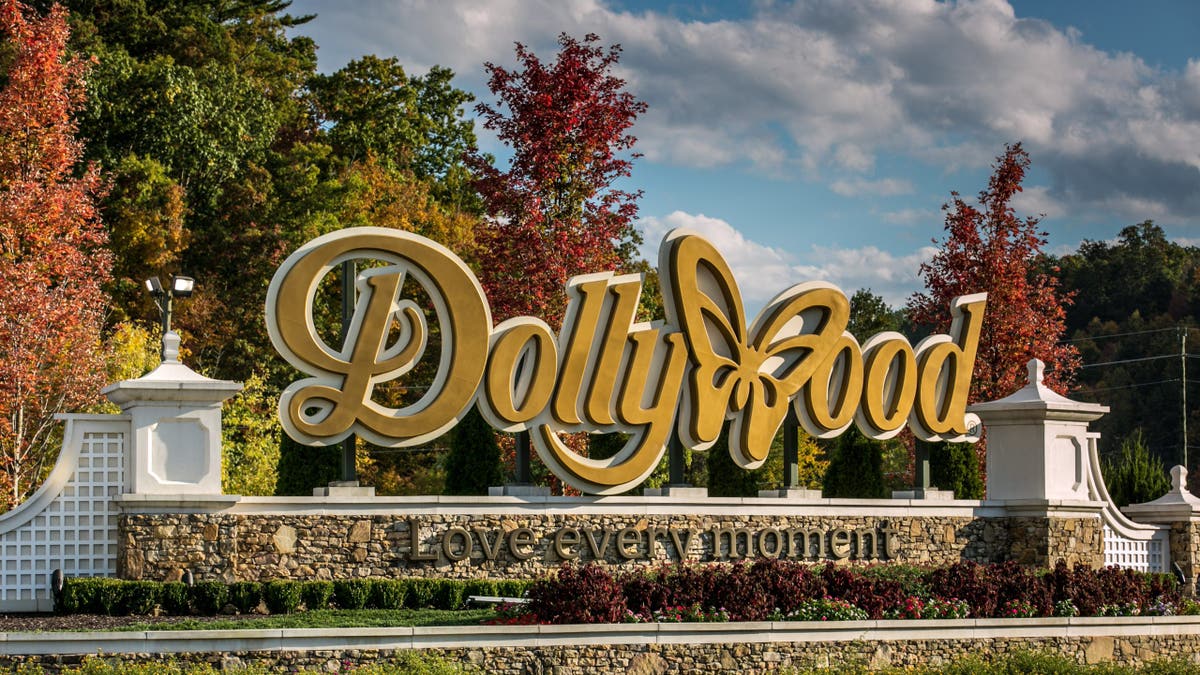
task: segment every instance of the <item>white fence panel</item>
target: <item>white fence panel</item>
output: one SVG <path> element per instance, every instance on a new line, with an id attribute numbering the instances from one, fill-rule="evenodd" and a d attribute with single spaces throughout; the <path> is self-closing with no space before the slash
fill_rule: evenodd
<path id="1" fill-rule="evenodd" d="M 52 609 L 50 578 L 55 569 L 61 569 L 66 577 L 115 576 L 118 551 L 118 510 L 115 498 L 124 491 L 126 446 L 129 438 L 129 418 L 107 415 L 63 415 L 66 422 L 62 452 L 48 479 L 36 493 L 16 508 L 0 516 L 0 611 L 47 611 Z"/>

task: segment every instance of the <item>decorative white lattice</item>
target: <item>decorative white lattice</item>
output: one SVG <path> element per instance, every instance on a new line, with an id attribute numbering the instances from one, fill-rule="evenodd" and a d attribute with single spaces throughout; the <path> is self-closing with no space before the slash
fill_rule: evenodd
<path id="1" fill-rule="evenodd" d="M 1121 536 L 1113 529 L 1106 525 L 1104 529 L 1104 541 L 1105 565 L 1131 569 L 1147 572 L 1166 572 L 1166 561 L 1164 557 L 1164 537 L 1157 535 L 1151 538 L 1134 539 Z"/>
<path id="2" fill-rule="evenodd" d="M 118 511 L 115 499 L 123 490 L 125 474 L 124 457 L 128 433 L 120 423 L 81 423 L 79 433 L 73 433 L 69 422 L 63 449 L 55 470 L 39 492 L 0 520 L 0 611 L 30 611 L 51 609 L 50 577 L 57 568 L 67 577 L 115 576 L 118 544 Z M 54 474 L 69 475 L 64 482 Z"/>

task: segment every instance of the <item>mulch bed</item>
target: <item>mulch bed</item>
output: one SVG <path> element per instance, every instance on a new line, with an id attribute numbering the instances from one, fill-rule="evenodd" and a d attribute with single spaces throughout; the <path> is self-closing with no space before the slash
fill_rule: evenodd
<path id="1" fill-rule="evenodd" d="M 62 615 L 42 613 L 29 613 L 27 614 L 0 614 L 0 632 L 20 632 L 90 630 L 109 630 L 132 624 L 149 623 L 170 623 L 180 621 L 180 616 L 155 616 L 149 615 L 115 616 L 82 614 Z M 259 618 L 259 615 L 245 615 L 192 616 L 187 619 L 203 622 L 220 620 L 224 621 Z"/>

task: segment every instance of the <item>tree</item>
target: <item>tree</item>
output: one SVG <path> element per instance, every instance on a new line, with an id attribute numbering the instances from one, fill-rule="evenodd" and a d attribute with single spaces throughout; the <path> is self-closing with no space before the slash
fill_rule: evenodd
<path id="1" fill-rule="evenodd" d="M 984 495 L 984 485 L 980 474 L 978 457 L 971 444 L 938 442 L 929 444 L 929 452 L 931 481 L 933 485 L 943 490 L 953 491 L 957 499 L 982 499 Z"/>
<path id="2" fill-rule="evenodd" d="M 908 303 L 909 318 L 916 326 L 931 326 L 935 332 L 946 332 L 950 325 L 949 305 L 953 297 L 986 291 L 988 295 L 985 323 L 975 362 L 970 402 L 992 401 L 1010 394 L 1025 384 L 1027 362 L 1036 357 L 1047 364 L 1046 386 L 1065 394 L 1080 363 L 1076 349 L 1068 344 L 1060 344 L 1065 328 L 1066 307 L 1071 301 L 1071 295 L 1059 292 L 1057 278 L 1035 270 L 1046 234 L 1038 229 L 1039 218 L 1018 218 L 1010 204 L 1014 195 L 1022 190 L 1021 183 L 1031 161 L 1019 143 L 1007 146 L 1005 154 L 998 158 L 987 188 L 978 194 L 978 207 L 969 204 L 953 191 L 951 204 L 944 205 L 946 237 L 932 260 L 920 268 L 927 292 L 913 294 Z"/>
<path id="3" fill-rule="evenodd" d="M 490 75 L 489 88 L 500 100 L 500 108 L 481 102 L 476 108 L 485 126 L 514 151 L 506 172 L 493 167 L 490 158 L 475 152 L 468 161 L 480 178 L 475 182 L 490 218 L 481 225 L 477 239 L 481 246 L 481 282 L 487 292 L 494 316 L 499 320 L 519 315 L 539 316 L 555 327 L 561 320 L 566 280 L 577 274 L 619 269 L 630 264 L 639 237 L 633 226 L 640 194 L 612 188 L 617 179 L 629 176 L 636 153 L 625 157 L 637 140 L 627 132 L 646 105 L 624 90 L 625 81 L 611 74 L 621 54 L 619 45 L 604 49 L 597 45 L 599 37 L 590 33 L 581 42 L 562 33 L 558 41 L 561 49 L 554 63 L 546 64 L 520 42 L 515 47 L 521 70 L 510 71 L 491 63 L 485 64 Z"/>
<path id="4" fill-rule="evenodd" d="M 869 289 L 859 289 L 850 297 L 850 316 L 847 330 L 862 343 L 875 334 L 887 331 L 900 331 L 904 322 L 904 313 L 889 306 L 881 296 L 875 294 Z"/>
<path id="5" fill-rule="evenodd" d="M 103 194 L 98 169 L 92 164 L 77 173 L 82 152 L 73 115 L 84 102 L 82 79 L 89 63 L 67 54 L 67 14 L 57 7 L 41 18 L 15 0 L 0 2 L 0 26 L 11 61 L 5 63 L 4 84 L 0 94 L 0 474 L 6 491 L 0 501 L 11 506 L 31 492 L 51 465 L 59 443 L 56 413 L 75 411 L 98 400 L 106 369 L 100 337 L 107 300 L 101 286 L 107 281 L 111 263 L 95 201 Z"/>
<path id="6" fill-rule="evenodd" d="M 855 426 L 851 427 L 837 439 L 829 461 L 823 484 L 823 496 L 828 497 L 855 498 L 884 498 L 888 496 L 883 475 L 882 445 L 865 437 Z"/>
<path id="7" fill-rule="evenodd" d="M 1136 429 L 1122 441 L 1118 456 L 1113 459 L 1105 458 L 1102 469 L 1103 477 L 1111 499 L 1114 505 L 1123 506 L 1150 501 L 1166 494 L 1170 488 L 1170 481 L 1161 459 L 1151 454 L 1144 440 L 1141 429 Z"/>
<path id="8" fill-rule="evenodd" d="M 451 432 L 451 451 L 446 458 L 445 494 L 458 495 L 487 494 L 487 487 L 502 485 L 505 478 L 502 467 L 500 449 L 493 431 L 476 408 L 472 409 Z"/>
<path id="9" fill-rule="evenodd" d="M 239 395 L 225 403 L 222 420 L 222 490 L 225 494 L 270 496 L 276 494 L 278 478 L 277 467 L 280 455 L 281 426 L 277 416 L 273 414 L 278 399 L 266 386 L 261 376 L 254 375 L 246 381 Z"/>
<path id="10" fill-rule="evenodd" d="M 1179 355 L 1184 345 L 1181 338 L 1186 334 L 1189 352 L 1195 352 L 1197 335 L 1195 331 L 1196 308 L 1200 306 L 1200 249 L 1169 241 L 1162 228 L 1149 221 L 1123 228 L 1114 241 L 1083 241 L 1076 252 L 1046 262 L 1044 267 L 1060 267 L 1063 288 L 1076 292 L 1076 303 L 1068 310 L 1067 326 L 1084 362 L 1098 366 L 1081 370 L 1073 398 L 1107 404 L 1111 411 L 1092 425 L 1101 434 L 1100 449 L 1104 457 L 1117 454 L 1120 441 L 1128 431 L 1154 418 L 1155 424 L 1144 427 L 1143 439 L 1150 452 L 1170 464 L 1183 463 L 1185 456 L 1194 467 L 1194 453 L 1185 453 L 1182 447 L 1183 386 L 1189 400 L 1200 400 L 1196 377 L 1188 377 L 1184 386 Z M 1200 421 L 1189 411 L 1189 437 L 1200 427 Z"/>

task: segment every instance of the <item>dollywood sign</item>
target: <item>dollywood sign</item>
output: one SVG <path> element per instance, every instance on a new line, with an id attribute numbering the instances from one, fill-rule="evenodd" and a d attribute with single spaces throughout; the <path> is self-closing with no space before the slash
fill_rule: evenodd
<path id="1" fill-rule="evenodd" d="M 281 265 L 268 289 L 266 319 L 272 343 L 288 362 L 311 377 L 293 383 L 282 393 L 278 411 L 287 434 L 310 446 L 333 444 L 354 433 L 381 446 L 406 447 L 424 443 L 450 430 L 474 404 L 498 431 L 528 431 L 541 460 L 563 481 L 589 494 L 617 494 L 641 483 L 657 465 L 674 430 L 687 448 L 708 449 L 730 419 L 729 450 L 739 467 L 760 467 L 791 405 L 807 432 L 822 439 L 838 435 L 854 423 L 868 437 L 885 440 L 907 427 L 923 440 L 970 440 L 979 420 L 965 411 L 987 294 L 954 299 L 950 335 L 931 335 L 914 346 L 900 333 L 883 332 L 860 343 L 847 330 L 850 303 L 832 284 L 817 281 L 798 284 L 777 295 L 747 328 L 740 292 L 728 264 L 712 244 L 692 231 L 672 230 L 660 246 L 659 272 L 667 321 L 653 324 L 635 322 L 643 282 L 639 275 L 587 274 L 569 280 L 567 309 L 559 335 L 537 317 L 512 318 L 494 326 L 482 286 L 465 263 L 445 247 L 415 234 L 368 226 L 334 232 L 305 244 Z M 314 305 L 322 279 L 344 260 L 367 259 L 379 264 L 358 274 L 356 310 L 340 350 L 321 339 L 314 321 Z M 436 372 L 424 395 L 414 404 L 394 410 L 371 399 L 376 386 L 408 374 L 426 353 L 431 329 L 424 310 L 400 291 L 409 277 L 427 294 L 441 336 Z M 562 442 L 559 432 L 629 433 L 623 449 L 607 460 L 582 457 Z"/>

